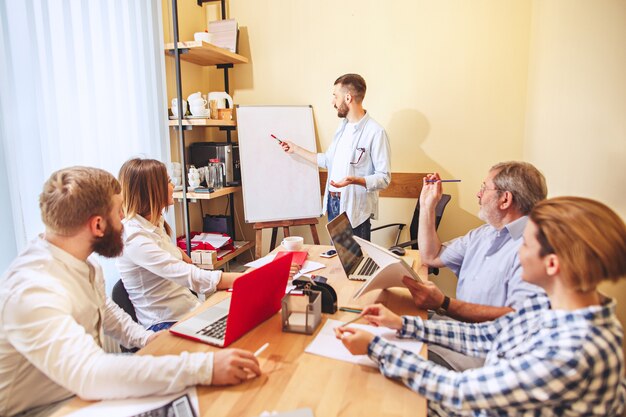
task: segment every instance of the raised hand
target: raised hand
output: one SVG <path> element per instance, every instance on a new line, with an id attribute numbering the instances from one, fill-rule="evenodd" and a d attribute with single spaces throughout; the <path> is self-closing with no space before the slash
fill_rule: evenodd
<path id="1" fill-rule="evenodd" d="M 434 172 L 433 174 L 429 174 L 423 178 L 423 184 L 422 189 L 420 195 L 420 208 L 425 209 L 434 209 L 439 201 L 441 200 L 443 192 L 439 174 Z"/>

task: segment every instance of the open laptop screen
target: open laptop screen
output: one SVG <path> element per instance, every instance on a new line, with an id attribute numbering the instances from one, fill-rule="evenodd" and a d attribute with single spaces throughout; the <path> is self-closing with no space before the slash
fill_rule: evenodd
<path id="1" fill-rule="evenodd" d="M 349 220 L 345 212 L 344 212 L 331 221 L 327 226 L 328 231 L 346 274 L 350 275 L 358 265 L 363 257 L 363 254 L 359 245 L 353 237 L 353 231 Z"/>

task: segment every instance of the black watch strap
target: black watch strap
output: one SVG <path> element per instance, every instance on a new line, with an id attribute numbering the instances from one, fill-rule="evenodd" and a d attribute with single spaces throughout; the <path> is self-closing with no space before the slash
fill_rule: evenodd
<path id="1" fill-rule="evenodd" d="M 444 299 L 441 305 L 436 311 L 437 314 L 443 316 L 447 315 L 447 312 L 449 307 L 450 301 L 450 297 L 446 296 L 444 296 Z"/>

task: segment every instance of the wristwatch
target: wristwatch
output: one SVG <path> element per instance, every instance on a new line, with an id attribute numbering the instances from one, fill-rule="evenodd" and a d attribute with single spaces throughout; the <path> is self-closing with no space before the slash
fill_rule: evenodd
<path id="1" fill-rule="evenodd" d="M 447 315 L 447 311 L 449 307 L 450 301 L 450 297 L 444 295 L 444 299 L 440 307 L 435 310 L 435 313 L 441 316 L 445 316 Z"/>

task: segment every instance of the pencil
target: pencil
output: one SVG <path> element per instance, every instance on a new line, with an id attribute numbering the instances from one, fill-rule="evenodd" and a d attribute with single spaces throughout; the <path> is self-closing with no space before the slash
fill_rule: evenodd
<path id="1" fill-rule="evenodd" d="M 269 346 L 269 342 L 267 342 L 257 350 L 254 354 L 255 357 L 257 357 Z"/>
<path id="2" fill-rule="evenodd" d="M 283 141 L 276 137 L 274 134 L 270 134 L 271 137 L 275 139 L 280 143 L 278 144 L 282 144 L 283 142 Z"/>
<path id="3" fill-rule="evenodd" d="M 445 179 L 441 180 L 438 180 L 443 183 L 444 182 L 461 182 L 461 180 L 459 179 Z M 433 183 L 439 181 L 437 180 L 428 180 L 425 182 L 429 183 Z"/>
<path id="4" fill-rule="evenodd" d="M 338 327 L 344 327 L 357 321 L 362 318 L 360 315 L 353 319 L 344 323 L 340 326 Z"/>
<path id="5" fill-rule="evenodd" d="M 347 307 L 340 307 L 339 310 L 342 311 L 354 313 L 360 314 L 362 311 L 362 309 L 351 308 Z"/>

